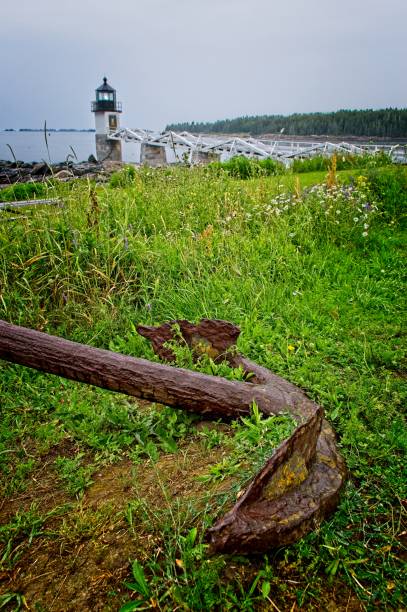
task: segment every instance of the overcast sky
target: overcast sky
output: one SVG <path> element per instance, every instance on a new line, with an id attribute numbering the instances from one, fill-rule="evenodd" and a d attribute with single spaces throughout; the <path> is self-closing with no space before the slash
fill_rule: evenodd
<path id="1" fill-rule="evenodd" d="M 122 126 L 161 129 L 169 122 L 211 120 L 247 115 L 336 110 L 342 108 L 407 107 L 407 0 L 67 0 L 0 0 L 0 44 L 1 70 L 0 127 L 41 127 L 46 118 L 49 127 L 93 127 L 94 123 L 90 108 L 95 89 L 106 75 L 123 103 Z"/>

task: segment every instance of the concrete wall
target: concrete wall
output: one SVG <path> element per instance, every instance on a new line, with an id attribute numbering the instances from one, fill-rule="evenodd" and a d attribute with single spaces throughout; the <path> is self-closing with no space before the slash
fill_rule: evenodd
<path id="1" fill-rule="evenodd" d="M 163 146 L 152 145 L 147 143 L 142 143 L 141 148 L 140 163 L 149 166 L 154 167 L 167 165 L 167 161 L 165 147 Z"/>
<path id="2" fill-rule="evenodd" d="M 96 142 L 96 157 L 99 162 L 106 161 L 122 161 L 122 144 L 120 140 L 109 140 L 106 134 L 95 134 Z"/>

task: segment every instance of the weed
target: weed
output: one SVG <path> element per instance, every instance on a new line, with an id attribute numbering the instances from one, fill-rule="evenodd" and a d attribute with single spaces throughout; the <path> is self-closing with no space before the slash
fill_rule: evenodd
<path id="1" fill-rule="evenodd" d="M 207 483 L 221 481 L 232 476 L 238 475 L 237 483 L 239 488 L 243 488 L 272 455 L 276 447 L 294 431 L 295 424 L 292 418 L 287 415 L 264 417 L 260 412 L 255 402 L 252 407 L 250 417 L 241 417 L 239 421 L 235 421 L 232 426 L 234 435 L 223 439 L 229 451 L 229 455 L 223 458 L 221 462 L 212 466 L 207 474 L 199 476 L 200 481 Z M 209 434 L 211 442 L 214 437 Z M 205 436 L 207 432 L 200 432 Z"/>
<path id="2" fill-rule="evenodd" d="M 0 551 L 0 569 L 13 567 L 26 548 L 30 546 L 35 538 L 44 534 L 43 526 L 46 520 L 61 510 L 54 511 L 41 516 L 38 512 L 38 506 L 33 502 L 27 511 L 18 511 L 9 523 L 4 525 L 0 526 L 0 544 L 2 545 Z"/>
<path id="3" fill-rule="evenodd" d="M 28 609 L 28 606 L 25 598 L 23 594 L 12 592 L 6 592 L 0 596 L 0 609 L 4 608 L 7 606 L 13 605 L 14 612 L 17 612 L 25 608 Z"/>
<path id="4" fill-rule="evenodd" d="M 16 492 L 24 489 L 26 485 L 26 480 L 29 475 L 32 471 L 35 465 L 35 460 L 31 458 L 25 461 L 17 462 L 13 471 L 13 475 L 7 484 L 4 491 L 5 495 L 9 495 Z"/>
<path id="5" fill-rule="evenodd" d="M 66 489 L 69 494 L 73 496 L 81 496 L 86 488 L 92 483 L 92 477 L 93 468 L 90 466 L 85 466 L 81 465 L 84 454 L 79 452 L 74 459 L 69 459 L 65 457 L 57 457 L 55 461 L 55 467 L 60 477 L 63 481 Z"/>
<path id="6" fill-rule="evenodd" d="M 110 187 L 115 188 L 122 188 L 133 185 L 136 174 L 136 170 L 134 166 L 126 166 L 119 171 L 112 173 L 109 182 Z"/>
<path id="7" fill-rule="evenodd" d="M 330 164 L 328 169 L 327 182 L 327 186 L 330 190 L 331 189 L 335 187 L 337 182 L 337 155 L 335 154 L 331 157 Z"/>

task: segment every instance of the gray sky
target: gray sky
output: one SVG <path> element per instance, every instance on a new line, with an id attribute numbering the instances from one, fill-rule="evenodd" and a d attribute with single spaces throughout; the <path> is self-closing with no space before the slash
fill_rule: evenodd
<path id="1" fill-rule="evenodd" d="M 336 110 L 342 108 L 407 107 L 407 0 L 69 0 L 65 3 L 54 0 L 0 0 L 0 49 L 2 88 L 0 100 L 0 127 L 42 127 L 45 118 L 49 127 L 94 127 L 90 106 L 95 90 L 105 74 L 123 103 L 122 126 L 162 129 L 170 122 L 219 119 L 247 115 Z"/>

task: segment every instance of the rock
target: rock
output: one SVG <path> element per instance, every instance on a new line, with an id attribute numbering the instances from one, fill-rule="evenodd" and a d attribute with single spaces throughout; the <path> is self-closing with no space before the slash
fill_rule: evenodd
<path id="1" fill-rule="evenodd" d="M 53 175 L 53 178 L 56 178 L 60 180 L 63 179 L 73 178 L 74 177 L 73 173 L 68 170 L 63 169 Z"/>
<path id="2" fill-rule="evenodd" d="M 18 172 L 21 177 L 28 177 L 30 174 L 31 176 L 31 168 L 27 168 L 23 167 L 18 169 Z"/>
<path id="3" fill-rule="evenodd" d="M 40 181 L 45 179 L 51 175 L 60 180 L 69 180 L 78 177 L 89 177 L 96 180 L 99 179 L 100 174 L 105 175 L 105 171 L 102 165 L 96 161 L 94 162 L 83 162 L 79 163 L 65 162 L 56 163 L 50 166 L 43 162 L 24 163 L 7 160 L 0 160 L 0 183 L 12 184 L 16 182 L 25 182 L 31 180 L 36 181 Z"/>
<path id="4" fill-rule="evenodd" d="M 72 170 L 75 176 L 81 177 L 84 176 L 89 173 L 89 169 L 86 165 L 78 164 L 73 167 Z"/>
<path id="5" fill-rule="evenodd" d="M 102 166 L 104 170 L 108 173 L 112 173 L 121 169 L 125 164 L 122 162 L 115 161 L 111 161 L 107 160 L 102 163 Z"/>
<path id="6" fill-rule="evenodd" d="M 91 154 L 88 158 L 88 163 L 96 164 L 97 162 L 97 160 L 93 154 Z"/>
<path id="7" fill-rule="evenodd" d="M 37 165 L 36 163 L 32 169 L 31 174 L 35 176 L 43 175 L 43 176 L 50 173 L 50 170 L 48 166 L 44 163 L 38 163 Z"/>

